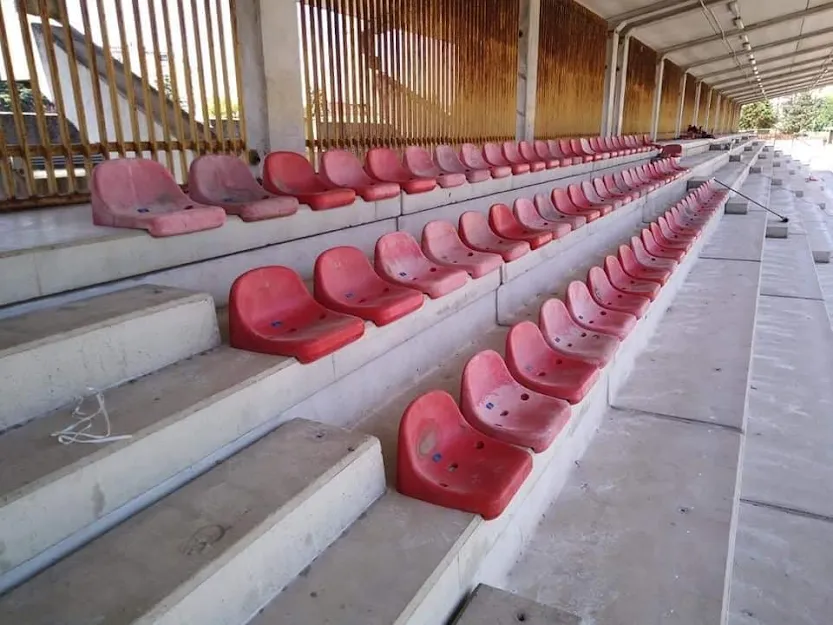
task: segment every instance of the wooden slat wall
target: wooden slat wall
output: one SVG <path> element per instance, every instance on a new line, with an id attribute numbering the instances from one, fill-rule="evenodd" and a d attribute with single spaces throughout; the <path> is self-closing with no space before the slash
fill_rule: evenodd
<path id="1" fill-rule="evenodd" d="M 671 62 L 666 61 L 664 71 L 661 103 L 658 127 L 658 139 L 665 139 L 674 138 L 675 133 L 680 101 L 679 92 L 680 81 L 683 73 L 682 70 Z"/>
<path id="2" fill-rule="evenodd" d="M 681 127 L 681 131 L 684 132 L 691 123 L 693 116 L 696 91 L 696 80 L 693 76 L 689 75 L 686 80 L 685 103 Z"/>
<path id="3" fill-rule="evenodd" d="M 642 134 L 649 133 L 651 129 L 651 122 L 652 104 L 657 56 L 653 50 L 636 39 L 632 39 L 630 43 L 622 129 L 624 134 Z"/>
<path id="4" fill-rule="evenodd" d="M 536 109 L 535 136 L 539 138 L 598 134 L 602 112 L 607 24 L 601 18 L 572 0 L 542 0 Z"/>

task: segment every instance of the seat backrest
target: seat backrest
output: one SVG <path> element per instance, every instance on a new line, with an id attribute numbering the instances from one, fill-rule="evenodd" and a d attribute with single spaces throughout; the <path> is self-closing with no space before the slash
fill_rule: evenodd
<path id="1" fill-rule="evenodd" d="M 616 295 L 615 290 L 604 270 L 598 266 L 592 266 L 588 272 L 587 281 L 587 286 L 595 293 L 597 300 L 603 300 Z"/>
<path id="2" fill-rule="evenodd" d="M 585 138 L 581 138 L 579 141 L 580 146 L 582 150 L 585 154 L 592 154 L 597 151 L 593 147 L 589 140 Z"/>
<path id="3" fill-rule="evenodd" d="M 551 152 L 547 141 L 540 140 L 536 140 L 533 145 L 534 149 L 534 153 L 538 156 L 537 157 L 543 160 L 549 160 L 554 158 L 554 156 Z M 523 155 L 523 143 L 527 143 L 522 141 L 521 150 Z"/>
<path id="4" fill-rule="evenodd" d="M 505 204 L 501 203 L 497 203 L 490 206 L 489 217 L 489 223 L 495 233 L 501 236 L 506 236 L 506 233 L 520 230 L 522 227 L 517 221 L 512 213 L 511 209 Z"/>
<path id="5" fill-rule="evenodd" d="M 519 222 L 524 223 L 533 223 L 541 220 L 542 216 L 538 211 L 534 201 L 526 197 L 516 198 L 513 204 L 513 210 Z M 539 194 L 544 200 L 546 196 Z M 536 196 L 536 202 L 538 197 Z"/>
<path id="6" fill-rule="evenodd" d="M 483 156 L 486 162 L 492 165 L 498 166 L 507 164 L 507 162 L 503 155 L 500 144 L 490 142 L 485 144 L 483 148 Z"/>
<path id="7" fill-rule="evenodd" d="M 489 241 L 493 241 L 499 237 L 493 232 L 489 226 L 486 216 L 481 213 L 474 211 L 466 211 L 459 217 L 459 232 L 461 239 L 466 243 L 481 243 Z"/>
<path id="8" fill-rule="evenodd" d="M 312 165 L 303 155 L 294 152 L 280 151 L 270 153 L 266 156 L 263 167 L 263 179 L 264 187 L 273 192 L 290 194 L 297 193 L 314 193 L 326 190 L 326 186 L 317 176 Z"/>
<path id="9" fill-rule="evenodd" d="M 538 326 L 530 321 L 523 321 L 512 326 L 506 337 L 506 355 L 507 361 L 512 361 L 518 365 L 538 361 L 543 357 L 548 355 L 551 351 Z"/>
<path id="10" fill-rule="evenodd" d="M 366 288 L 378 283 L 381 279 L 375 272 L 368 259 L 360 249 L 350 246 L 339 246 L 325 251 L 317 257 L 314 270 L 314 290 L 317 298 L 322 295 L 327 298 L 342 301 L 350 301 L 353 292 L 363 292 Z"/>
<path id="11" fill-rule="evenodd" d="M 547 146 L 549 151 L 554 157 L 561 158 L 566 158 L 568 155 L 563 152 L 561 148 L 560 144 L 558 140 L 547 140 Z"/>
<path id="12" fill-rule="evenodd" d="M 451 146 L 445 145 L 438 145 L 435 149 L 435 158 L 436 164 L 441 171 L 447 173 L 465 173 L 467 168 L 462 162 L 457 154 Z M 406 157 L 407 159 L 407 150 Z"/>
<path id="13" fill-rule="evenodd" d="M 560 150 L 563 155 L 568 156 L 578 156 L 579 154 L 574 151 L 571 144 L 571 141 L 567 139 L 558 139 L 558 145 Z"/>
<path id="14" fill-rule="evenodd" d="M 572 281 L 567 288 L 566 301 L 566 305 L 573 317 L 587 323 L 595 318 L 600 311 L 600 306 L 593 299 L 585 283 L 578 281 Z"/>
<path id="15" fill-rule="evenodd" d="M 468 410 L 473 410 L 481 403 L 487 400 L 489 395 L 501 387 L 518 385 L 512 377 L 503 359 L 499 353 L 493 350 L 484 350 L 474 355 L 467 363 L 464 368 L 461 380 L 461 406 L 464 413 Z"/>
<path id="16" fill-rule="evenodd" d="M 592 180 L 593 187 L 598 197 L 605 199 L 609 198 L 612 194 L 610 190 L 606 187 L 604 179 L 601 177 L 597 177 Z"/>
<path id="17" fill-rule="evenodd" d="M 403 166 L 399 159 L 398 155 L 393 149 L 382 147 L 369 149 L 365 157 L 366 170 L 374 177 L 382 181 L 395 182 L 402 182 L 412 177 Z"/>
<path id="18" fill-rule="evenodd" d="M 581 186 L 574 184 L 569 185 L 567 190 L 569 198 L 574 205 L 579 206 L 588 206 L 590 202 L 582 190 Z"/>
<path id="19" fill-rule="evenodd" d="M 375 247 L 374 263 L 376 271 L 382 275 L 392 278 L 402 277 L 413 274 L 415 270 L 425 269 L 431 263 L 424 255 L 418 243 L 408 232 L 398 231 L 386 234 L 379 238 Z"/>
<path id="20" fill-rule="evenodd" d="M 100 203 L 107 206 L 110 210 L 132 210 L 143 205 L 161 202 L 168 203 L 190 202 L 167 169 L 159 163 L 150 159 L 128 158 L 120 158 L 101 162 L 93 168 L 90 187 L 93 203 Z"/>
<path id="21" fill-rule="evenodd" d="M 429 152 L 423 148 L 418 146 L 409 146 L 405 148 L 403 160 L 405 169 L 411 174 L 418 177 L 434 178 L 440 175 L 440 171 L 432 160 Z"/>
<path id="22" fill-rule="evenodd" d="M 576 206 L 569 196 L 567 190 L 563 188 L 557 187 L 552 189 L 551 194 L 551 198 L 554 205 L 559 210 L 575 208 Z"/>
<path id="23" fill-rule="evenodd" d="M 461 160 L 465 166 L 471 169 L 489 169 L 489 165 L 483 157 L 483 154 L 479 147 L 471 143 L 466 143 L 461 146 Z"/>
<path id="24" fill-rule="evenodd" d="M 633 250 L 630 246 L 624 244 L 619 246 L 618 251 L 618 257 L 623 268 L 626 272 L 634 274 L 639 272 L 641 266 Z"/>
<path id="25" fill-rule="evenodd" d="M 511 163 L 520 163 L 526 160 L 521 156 L 518 144 L 513 141 L 505 141 L 502 145 L 502 149 L 504 158 Z"/>
<path id="26" fill-rule="evenodd" d="M 471 431 L 453 397 L 445 391 L 434 390 L 420 396 L 411 402 L 405 410 L 399 425 L 397 467 L 397 482 L 400 489 L 404 486 L 401 481 L 414 477 L 412 473 L 427 475 L 434 475 L 448 471 L 447 463 L 443 463 L 441 450 L 445 450 L 461 428 Z"/>
<path id="27" fill-rule="evenodd" d="M 544 302 L 539 311 L 538 324 L 544 336 L 552 339 L 562 337 L 571 333 L 575 327 L 575 323 L 572 319 L 563 301 L 557 298 L 550 298 Z"/>
<path id="28" fill-rule="evenodd" d="M 232 285 L 229 298 L 229 311 L 230 319 L 250 328 L 265 327 L 298 315 L 317 305 L 298 274 L 290 268 L 283 266 L 265 266 L 250 270 L 237 278 Z"/>
<path id="29" fill-rule="evenodd" d="M 207 154 L 198 157 L 190 164 L 188 181 L 189 195 L 196 201 L 207 204 L 233 202 L 251 202 L 271 197 L 257 182 L 247 165 L 238 157 L 220 154 Z"/>
<path id="30" fill-rule="evenodd" d="M 455 248 L 459 249 L 465 247 L 459 236 L 457 231 L 452 223 L 444 220 L 436 220 L 428 223 L 424 226 L 422 233 L 422 249 L 425 251 L 430 250 L 431 254 L 435 256 L 440 256 L 447 251 Z"/>
<path id="31" fill-rule="evenodd" d="M 631 281 L 624 270 L 620 261 L 616 256 L 610 255 L 605 257 L 604 265 L 604 269 L 612 283 L 616 283 L 620 284 Z"/>
<path id="32" fill-rule="evenodd" d="M 582 193 L 587 200 L 594 203 L 598 203 L 602 201 L 602 199 L 597 193 L 593 185 L 590 180 L 585 180 L 580 183 Z"/>
<path id="33" fill-rule="evenodd" d="M 335 186 L 352 187 L 361 187 L 373 184 L 372 180 L 364 171 L 361 164 L 356 156 L 350 152 L 343 150 L 327 150 L 321 157 L 321 174 L 323 178 Z"/>

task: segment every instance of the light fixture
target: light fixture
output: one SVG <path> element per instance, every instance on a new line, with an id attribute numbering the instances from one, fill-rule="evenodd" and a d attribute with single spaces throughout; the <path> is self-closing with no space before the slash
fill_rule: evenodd
<path id="1" fill-rule="evenodd" d="M 742 20 L 740 17 L 736 17 L 733 21 L 733 22 L 735 26 L 738 30 L 744 30 L 744 25 Z"/>
<path id="2" fill-rule="evenodd" d="M 751 44 L 747 42 L 745 42 L 742 47 L 743 47 L 743 49 L 747 51 L 751 51 Z"/>

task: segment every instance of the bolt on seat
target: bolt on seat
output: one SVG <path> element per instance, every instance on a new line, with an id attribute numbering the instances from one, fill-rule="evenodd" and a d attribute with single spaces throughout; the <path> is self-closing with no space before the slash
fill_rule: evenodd
<path id="1" fill-rule="evenodd" d="M 406 194 L 418 194 L 433 190 L 437 185 L 436 179 L 432 177 L 420 177 L 413 174 L 401 163 L 398 154 L 390 148 L 371 148 L 365 156 L 365 169 L 373 178 L 385 182 L 398 184 Z"/>
<path id="2" fill-rule="evenodd" d="M 620 341 L 617 337 L 600 331 L 589 330 L 577 324 L 562 301 L 554 297 L 544 302 L 539 311 L 538 324 L 544 338 L 552 349 L 569 357 L 586 362 L 600 368 L 604 366 L 610 362 L 619 346 Z"/>
<path id="3" fill-rule="evenodd" d="M 468 278 L 467 273 L 461 269 L 455 269 L 440 265 L 426 258 L 416 241 L 411 235 L 405 232 L 394 232 L 382 236 L 377 242 L 375 248 L 375 267 L 380 276 L 393 283 L 419 290 L 433 299 L 441 297 L 464 286 Z"/>
<path id="4" fill-rule="evenodd" d="M 368 176 L 356 156 L 344 150 L 328 150 L 321 156 L 320 177 L 331 187 L 345 187 L 353 190 L 366 201 L 377 201 L 397 197 L 400 192 L 400 187 L 397 183 L 377 181 Z"/>
<path id="5" fill-rule="evenodd" d="M 491 229 L 486 217 L 481 213 L 473 211 L 466 211 L 459 217 L 459 235 L 465 245 L 477 251 L 500 254 L 505 262 L 513 261 L 529 252 L 531 248 L 528 242 L 508 239 L 499 236 Z"/>
<path id="6" fill-rule="evenodd" d="M 327 210 L 349 205 L 355 201 L 356 193 L 353 189 L 331 187 L 315 172 L 311 163 L 303 155 L 293 152 L 282 151 L 270 153 L 266 156 L 263 167 L 263 185 L 269 191 L 275 194 L 295 197 L 300 202 L 309 206 L 313 210 Z"/>
<path id="7" fill-rule="evenodd" d="M 460 238 L 452 223 L 445 221 L 431 221 L 423 228 L 421 246 L 426 257 L 433 262 L 448 267 L 461 269 L 469 273 L 471 277 L 476 279 L 498 269 L 504 262 L 500 254 L 477 251 L 467 246 Z"/>

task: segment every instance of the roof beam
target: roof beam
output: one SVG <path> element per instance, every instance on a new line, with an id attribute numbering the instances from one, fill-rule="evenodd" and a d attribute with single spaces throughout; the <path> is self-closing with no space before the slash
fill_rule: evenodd
<path id="1" fill-rule="evenodd" d="M 751 96 L 738 100 L 739 103 L 744 104 L 749 104 L 755 102 L 772 99 L 778 97 L 783 97 L 811 90 L 816 87 L 820 87 L 833 85 L 833 79 L 819 84 L 814 87 L 812 84 L 800 85 L 796 85 L 778 90 L 768 94 L 766 98 L 758 96 Z"/>
<path id="2" fill-rule="evenodd" d="M 697 47 L 722 40 L 724 35 L 727 39 L 731 37 L 749 33 L 769 27 L 792 21 L 809 17 L 833 10 L 833 2 L 826 2 L 826 3 L 804 10 L 787 14 L 759 22 L 746 25 L 745 29 L 734 29 L 721 34 L 716 34 L 675 45 L 658 52 L 662 56 L 666 56 L 675 52 Z"/>
<path id="3" fill-rule="evenodd" d="M 624 33 L 626 34 L 639 28 L 651 25 L 661 21 L 689 13 L 702 10 L 704 4 L 706 7 L 726 2 L 726 0 L 703 0 L 702 4 L 699 0 L 694 2 L 678 3 L 677 7 L 663 12 L 637 19 L 630 20 L 624 27 Z M 622 30 L 623 26 L 617 25 L 617 29 Z"/>
<path id="4" fill-rule="evenodd" d="M 615 15 L 608 19 L 608 23 L 612 25 L 617 31 L 622 31 L 626 26 L 630 30 L 637 27 L 642 26 L 682 14 L 700 9 L 701 5 L 699 0 L 665 0 L 654 2 L 650 5 Z M 707 6 L 726 1 L 724 0 L 705 0 Z"/>
<path id="5" fill-rule="evenodd" d="M 798 64 L 788 67 L 783 67 L 767 72 L 761 72 L 756 76 L 762 80 L 767 79 L 776 79 L 782 77 L 788 77 L 797 73 L 805 73 L 811 71 L 819 71 L 829 64 L 829 57 Z M 718 89 L 730 89 L 752 82 L 756 82 L 755 75 L 747 77 L 735 77 L 726 81 L 713 83 L 712 86 Z"/>
<path id="6" fill-rule="evenodd" d="M 756 65 L 748 64 L 742 65 L 739 67 L 734 65 L 728 68 L 714 71 L 697 76 L 699 80 L 707 80 L 716 76 L 721 76 L 740 72 L 749 69 L 751 72 L 755 66 L 759 68 L 770 65 L 774 63 L 779 63 L 797 56 L 801 56 L 818 52 L 829 52 L 832 46 L 830 43 L 797 51 L 791 54 L 778 56 L 767 58 L 762 60 L 758 59 Z M 802 63 L 809 62 L 809 61 L 802 61 Z M 757 49 L 752 51 L 757 53 Z M 738 54 L 747 54 L 744 52 Z M 789 67 L 788 64 L 783 67 Z"/>
<path id="7" fill-rule="evenodd" d="M 814 81 L 819 82 L 828 78 L 813 74 L 807 76 L 795 76 L 768 83 L 763 83 L 764 91 L 789 86 L 793 84 L 804 83 L 812 84 Z M 756 84 L 755 86 L 733 91 L 726 94 L 732 97 L 740 97 L 743 95 L 756 93 L 760 91 L 760 87 Z"/>

